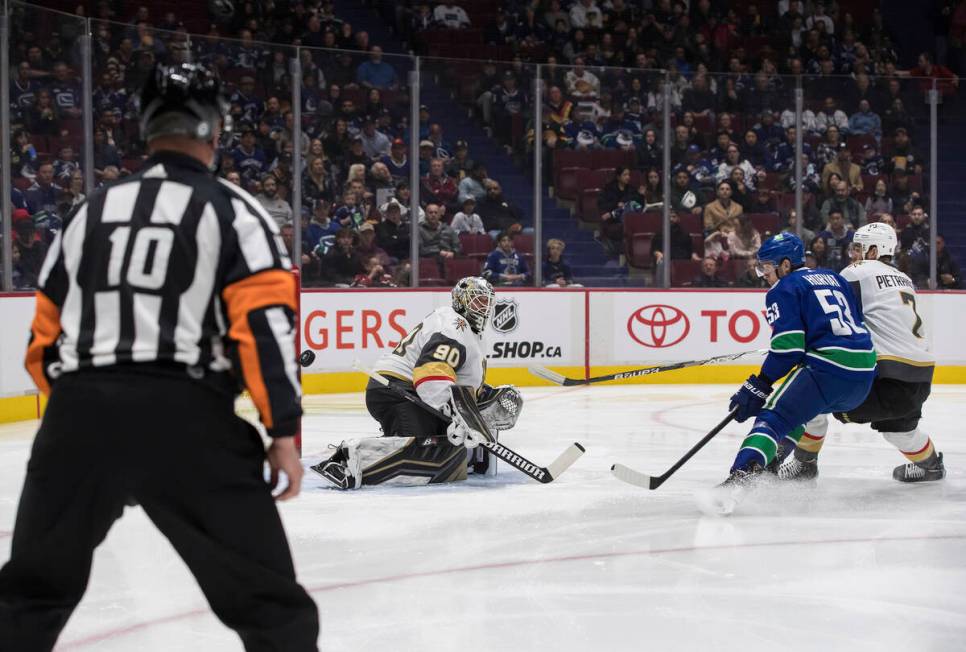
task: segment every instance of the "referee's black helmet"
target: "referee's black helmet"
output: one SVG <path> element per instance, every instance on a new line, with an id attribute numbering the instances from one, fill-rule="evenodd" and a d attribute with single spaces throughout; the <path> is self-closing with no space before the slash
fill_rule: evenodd
<path id="1" fill-rule="evenodd" d="M 147 142 L 157 137 L 167 135 L 180 135 L 208 142 L 213 138 L 218 125 L 222 124 L 222 133 L 230 130 L 228 111 L 229 105 L 223 93 L 221 83 L 215 75 L 202 65 L 191 63 L 182 63 L 174 65 L 157 65 L 145 82 L 140 95 L 140 126 L 142 138 Z"/>

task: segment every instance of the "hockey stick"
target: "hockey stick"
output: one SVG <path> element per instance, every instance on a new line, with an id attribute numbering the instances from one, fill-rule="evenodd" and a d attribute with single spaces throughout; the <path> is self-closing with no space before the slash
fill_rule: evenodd
<path id="1" fill-rule="evenodd" d="M 695 366 L 699 366 L 735 360 L 748 355 L 767 353 L 767 349 L 755 350 L 718 356 L 702 360 L 696 360 L 672 363 L 583 379 L 566 377 L 559 373 L 540 366 L 529 367 L 530 373 L 556 384 L 566 386 L 582 385 L 640 377 L 652 374 Z"/>
<path id="2" fill-rule="evenodd" d="M 618 463 L 611 466 L 612 474 L 618 479 L 633 485 L 652 490 L 657 489 L 672 475 L 713 438 L 728 424 L 733 420 L 736 410 L 732 410 L 717 426 L 706 435 L 669 469 L 663 474 L 659 476 L 650 476 Z"/>
<path id="3" fill-rule="evenodd" d="M 496 456 L 528 476 L 542 483 L 551 483 L 571 466 L 585 451 L 582 445 L 576 442 L 568 447 L 548 467 L 541 467 L 530 461 L 503 445 L 498 443 L 484 423 L 478 423 L 487 439 L 480 444 Z M 355 360 L 354 367 L 397 395 L 411 402 L 446 422 L 451 421 L 450 417 L 422 401 L 418 396 L 390 383 L 387 378 L 363 365 L 360 361 Z"/>

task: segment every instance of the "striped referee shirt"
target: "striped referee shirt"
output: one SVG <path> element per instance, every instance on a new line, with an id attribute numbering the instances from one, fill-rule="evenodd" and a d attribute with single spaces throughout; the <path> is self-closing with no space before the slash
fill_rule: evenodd
<path id="1" fill-rule="evenodd" d="M 87 369 L 144 363 L 178 364 L 215 372 L 234 373 L 249 391 L 270 436 L 292 436 L 301 411 L 294 342 L 296 286 L 289 258 L 275 222 L 254 198 L 240 188 L 216 178 L 197 159 L 166 150 L 149 158 L 141 172 L 93 192 L 67 219 L 50 248 L 39 277 L 36 310 L 25 365 L 40 390 L 47 395 L 57 376 Z"/>

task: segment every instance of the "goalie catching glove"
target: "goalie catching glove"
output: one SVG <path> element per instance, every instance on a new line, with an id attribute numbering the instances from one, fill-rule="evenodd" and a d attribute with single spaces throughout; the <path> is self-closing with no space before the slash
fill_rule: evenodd
<path id="1" fill-rule="evenodd" d="M 478 393 L 475 407 L 486 428 L 495 434 L 501 430 L 508 430 L 514 426 L 519 416 L 523 402 L 522 396 L 516 388 L 510 385 L 494 387 L 485 384 Z M 488 435 L 466 418 L 463 412 L 457 408 L 455 392 L 442 410 L 453 420 L 447 429 L 447 437 L 451 444 L 472 449 L 488 439 Z"/>

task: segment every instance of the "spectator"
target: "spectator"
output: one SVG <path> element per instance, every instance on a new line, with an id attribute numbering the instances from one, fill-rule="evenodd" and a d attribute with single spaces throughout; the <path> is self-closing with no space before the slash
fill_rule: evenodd
<path id="1" fill-rule="evenodd" d="M 487 191 L 485 198 L 477 204 L 477 209 L 487 231 L 492 237 L 496 237 L 500 232 L 515 234 L 524 230 L 522 226 L 522 215 L 519 209 L 504 198 L 500 184 L 489 178 L 484 185 Z"/>
<path id="2" fill-rule="evenodd" d="M 893 133 L 900 128 L 908 130 L 914 127 L 914 118 L 906 108 L 905 103 L 902 99 L 897 97 L 893 99 L 882 116 L 883 130 L 887 133 Z"/>
<path id="3" fill-rule="evenodd" d="M 718 182 L 716 189 L 716 199 L 711 202 L 704 207 L 704 228 L 706 233 L 712 233 L 718 231 L 721 225 L 725 223 L 730 224 L 733 228 L 737 223 L 737 217 L 743 213 L 742 207 L 732 200 L 733 189 L 729 180 L 725 179 Z"/>
<path id="4" fill-rule="evenodd" d="M 424 139 L 419 142 L 419 171 L 421 178 L 429 174 L 431 161 L 435 158 L 435 145 L 432 140 Z"/>
<path id="5" fill-rule="evenodd" d="M 614 179 L 604 186 L 597 200 L 598 209 L 601 213 L 600 221 L 599 241 L 608 255 L 617 256 L 623 252 L 623 224 L 622 217 L 625 210 L 641 210 L 645 201 L 638 190 L 631 187 L 631 173 L 628 168 L 617 167 Z"/>
<path id="6" fill-rule="evenodd" d="M 69 185 L 73 173 L 80 170 L 80 165 L 75 159 L 75 152 L 71 146 L 66 145 L 61 147 L 57 159 L 53 162 L 55 180 L 58 185 L 64 186 Z"/>
<path id="7" fill-rule="evenodd" d="M 852 241 L 854 233 L 850 223 L 846 221 L 841 211 L 834 208 L 829 214 L 827 227 L 816 236 L 825 242 L 827 253 L 826 265 L 832 270 L 837 272 L 844 268 L 849 262 L 848 249 Z"/>
<path id="8" fill-rule="evenodd" d="M 335 195 L 335 186 L 331 171 L 331 165 L 327 166 L 328 161 L 323 157 L 318 157 L 311 159 L 302 180 L 302 189 L 304 200 L 313 201 L 325 200 L 331 202 Z"/>
<path id="9" fill-rule="evenodd" d="M 919 193 L 913 190 L 910 185 L 909 177 L 905 169 L 899 168 L 893 174 L 893 179 L 891 190 L 894 206 L 897 212 L 903 214 L 910 214 L 916 206 L 921 206 L 922 202 L 922 198 Z"/>
<path id="10" fill-rule="evenodd" d="M 483 269 L 482 276 L 495 285 L 520 286 L 528 284 L 529 278 L 529 270 L 525 259 L 512 248 L 512 237 L 506 233 L 501 233 L 497 239 L 497 248 L 487 256 Z"/>
<path id="11" fill-rule="evenodd" d="M 376 243 L 392 258 L 396 261 L 405 260 L 410 257 L 410 226 L 402 221 L 402 207 L 396 199 L 391 199 L 382 211 L 384 219 L 376 225 Z"/>
<path id="12" fill-rule="evenodd" d="M 731 176 L 730 180 L 733 188 L 732 200 L 740 205 L 743 213 L 754 212 L 756 206 L 755 195 L 745 184 L 743 171 L 738 167 L 734 167 L 731 171 Z"/>
<path id="13" fill-rule="evenodd" d="M 356 253 L 362 263 L 371 258 L 375 257 L 381 265 L 388 269 L 391 263 L 390 257 L 386 251 L 379 246 L 376 237 L 375 228 L 372 222 L 366 221 L 359 226 L 357 233 Z"/>
<path id="14" fill-rule="evenodd" d="M 437 157 L 431 160 L 428 174 L 421 179 L 420 194 L 422 201 L 442 205 L 448 212 L 454 212 L 457 206 L 458 188 L 454 180 L 445 174 L 443 161 Z"/>
<path id="15" fill-rule="evenodd" d="M 122 161 L 120 155 L 116 146 L 108 142 L 106 133 L 103 128 L 97 127 L 94 132 L 94 149 L 93 158 L 95 175 L 99 178 L 102 174 L 104 169 L 109 166 L 114 166 L 118 168 L 122 167 Z"/>
<path id="16" fill-rule="evenodd" d="M 60 114 L 49 90 L 43 88 L 37 92 L 34 104 L 27 109 L 25 119 L 26 126 L 32 134 L 55 136 L 60 136 Z"/>
<path id="17" fill-rule="evenodd" d="M 420 238 L 419 253 L 421 257 L 436 257 L 440 264 L 442 272 L 442 260 L 451 259 L 462 251 L 458 236 L 449 225 L 441 222 L 443 209 L 439 204 L 429 203 L 426 207 L 426 220 L 419 224 L 419 234 Z"/>
<path id="18" fill-rule="evenodd" d="M 884 158 L 878 154 L 876 146 L 872 143 L 864 143 L 862 150 L 862 157 L 859 163 L 863 175 L 878 176 L 886 170 L 886 166 Z"/>
<path id="19" fill-rule="evenodd" d="M 816 148 L 815 159 L 822 167 L 833 162 L 837 159 L 839 151 L 845 144 L 837 126 L 831 125 L 826 131 L 821 142 Z"/>
<path id="20" fill-rule="evenodd" d="M 693 242 L 691 236 L 680 223 L 680 218 L 677 211 L 673 210 L 670 213 L 670 248 L 671 260 L 691 260 L 697 262 L 701 260 L 701 256 L 693 250 Z M 659 231 L 653 238 L 651 247 L 656 267 L 655 278 L 661 278 L 664 259 L 663 231 Z"/>
<path id="21" fill-rule="evenodd" d="M 444 2 L 436 7 L 433 13 L 434 22 L 441 26 L 452 29 L 460 29 L 470 27 L 471 21 L 463 8 L 448 2 Z"/>
<path id="22" fill-rule="evenodd" d="M 350 286 L 354 288 L 365 287 L 397 287 L 392 275 L 387 272 L 385 267 L 380 261 L 379 256 L 372 256 L 362 259 L 364 271 L 356 276 Z"/>
<path id="23" fill-rule="evenodd" d="M 824 239 L 817 236 L 809 245 L 808 251 L 806 253 L 807 257 L 810 257 L 813 263 L 810 267 L 812 269 L 828 267 L 828 248 Z"/>
<path id="24" fill-rule="evenodd" d="M 333 216 L 335 222 L 337 222 L 341 228 L 346 228 L 353 232 L 365 221 L 366 215 L 364 208 L 360 204 L 356 193 L 350 189 L 346 189 L 342 196 L 342 202 L 336 209 Z"/>
<path id="25" fill-rule="evenodd" d="M 849 126 L 848 119 L 845 113 L 837 108 L 836 102 L 833 97 L 826 97 L 821 111 L 816 114 L 815 122 L 816 130 L 820 133 L 825 133 L 830 126 L 836 126 L 841 133 L 848 133 Z"/>
<path id="26" fill-rule="evenodd" d="M 24 129 L 17 129 L 13 135 L 11 146 L 11 174 L 13 178 L 23 177 L 32 178 L 36 174 L 35 170 L 37 166 L 38 156 L 36 149 L 30 141 L 30 136 Z"/>
<path id="27" fill-rule="evenodd" d="M 274 176 L 270 175 L 265 175 L 262 180 L 262 192 L 255 197 L 262 206 L 272 217 L 280 228 L 284 224 L 291 223 L 293 218 L 293 213 L 290 205 L 285 200 L 278 196 L 278 185 Z"/>
<path id="28" fill-rule="evenodd" d="M 370 50 L 369 60 L 359 65 L 356 76 L 357 83 L 366 88 L 376 88 L 382 90 L 394 89 L 398 87 L 398 79 L 395 69 L 389 64 L 382 60 L 382 48 L 374 45 Z"/>
<path id="29" fill-rule="evenodd" d="M 884 213 L 893 214 L 894 206 L 893 199 L 889 196 L 887 184 L 884 178 L 878 178 L 875 182 L 873 192 L 866 200 L 864 208 L 867 216 L 877 215 Z"/>
<path id="30" fill-rule="evenodd" d="M 691 283 L 692 287 L 711 288 L 716 288 L 727 287 L 727 283 L 723 279 L 718 276 L 718 262 L 715 258 L 707 257 L 702 260 L 699 275 L 694 278 Z"/>
<path id="31" fill-rule="evenodd" d="M 736 145 L 732 144 L 727 147 L 725 161 L 719 165 L 716 176 L 716 180 L 718 183 L 732 178 L 732 171 L 736 168 L 740 168 L 744 176 L 744 182 L 752 192 L 756 188 L 756 182 L 757 172 L 750 162 L 742 158 L 739 148 Z"/>
<path id="32" fill-rule="evenodd" d="M 598 97 L 600 90 L 600 81 L 598 77 L 586 70 L 583 57 L 577 57 L 574 61 L 574 65 L 573 69 L 567 72 L 565 78 L 568 94 L 578 100 L 583 100 L 592 99 Z"/>
<path id="33" fill-rule="evenodd" d="M 245 75 L 240 78 L 238 87 L 229 98 L 230 104 L 237 107 L 240 112 L 238 116 L 241 121 L 249 125 L 253 125 L 258 123 L 265 108 L 264 102 L 258 98 L 255 89 L 255 78 L 249 75 Z"/>
<path id="34" fill-rule="evenodd" d="M 731 256 L 729 249 L 737 221 L 733 222 L 724 222 L 720 223 L 718 229 L 704 238 L 704 250 L 703 254 L 705 258 L 713 258 L 723 263 L 728 261 Z"/>
<path id="35" fill-rule="evenodd" d="M 899 241 L 903 252 L 908 254 L 925 252 L 925 255 L 928 259 L 928 251 L 930 236 L 930 225 L 927 219 L 927 215 L 921 206 L 915 206 L 909 214 L 910 220 L 910 224 L 903 228 L 899 236 Z"/>
<path id="36" fill-rule="evenodd" d="M 820 213 L 822 220 L 827 222 L 831 213 L 837 211 L 842 214 L 846 221 L 850 223 L 853 228 L 858 228 L 864 225 L 867 221 L 865 208 L 854 198 L 850 196 L 850 190 L 848 184 L 843 180 L 834 185 L 834 194 L 823 202 Z"/>
<path id="37" fill-rule="evenodd" d="M 692 213 L 696 215 L 700 215 L 703 209 L 699 200 L 700 191 L 696 183 L 692 183 L 692 177 L 689 173 L 688 168 L 680 166 L 674 170 L 671 190 L 669 196 L 672 210 Z"/>
<path id="38" fill-rule="evenodd" d="M 447 175 L 457 180 L 462 181 L 478 164 L 469 157 L 469 149 L 466 140 L 458 140 L 455 144 L 454 155 L 446 162 L 445 167 Z"/>
<path id="39" fill-rule="evenodd" d="M 737 279 L 735 283 L 736 287 L 751 288 L 768 288 L 767 282 L 757 271 L 757 259 L 753 257 L 746 260 L 746 266 L 744 271 Z"/>
<path id="40" fill-rule="evenodd" d="M 478 163 L 474 168 L 470 170 L 469 174 L 460 181 L 458 187 L 459 197 L 459 201 L 463 202 L 468 198 L 472 198 L 476 201 L 482 201 L 486 195 L 486 190 L 483 185 L 487 180 L 487 171 L 484 165 Z"/>
<path id="41" fill-rule="evenodd" d="M 706 116 L 711 114 L 715 107 L 716 101 L 714 93 L 708 88 L 708 84 L 706 76 L 702 74 L 695 75 L 690 88 L 684 92 L 682 103 L 683 110 L 697 115 Z"/>
<path id="42" fill-rule="evenodd" d="M 375 194 L 374 200 L 377 205 L 381 205 L 394 196 L 394 182 L 388 168 L 384 163 L 377 161 L 370 168 L 369 187 Z"/>
<path id="43" fill-rule="evenodd" d="M 546 256 L 543 262 L 543 281 L 547 287 L 583 287 L 574 283 L 571 268 L 563 259 L 563 253 L 565 249 L 565 244 L 562 240 L 556 239 L 550 239 L 547 243 L 547 250 Z"/>
<path id="44" fill-rule="evenodd" d="M 919 55 L 916 67 L 905 73 L 897 71 L 900 75 L 916 78 L 918 83 L 920 92 L 924 95 L 932 88 L 934 83 L 943 97 L 955 95 L 959 85 L 959 79 L 953 72 L 944 66 L 934 63 L 932 55 L 926 51 Z"/>
<path id="45" fill-rule="evenodd" d="M 62 219 L 66 217 L 73 209 L 84 201 L 86 197 L 84 193 L 84 176 L 79 168 L 74 170 L 69 179 L 67 185 L 59 194 L 58 203 L 61 208 L 58 212 Z"/>
<path id="46" fill-rule="evenodd" d="M 830 184 L 829 180 L 832 174 L 836 174 L 842 179 L 846 181 L 851 190 L 858 191 L 862 191 L 864 188 L 861 176 L 861 167 L 852 162 L 851 152 L 846 143 L 840 143 L 838 153 L 836 160 L 826 164 L 822 171 L 822 187 L 826 192 L 834 190 Z"/>
<path id="47" fill-rule="evenodd" d="M 267 161 L 264 151 L 256 145 L 255 131 L 249 126 L 242 128 L 240 143 L 232 153 L 235 165 L 243 178 L 250 180 L 260 178 L 267 169 Z"/>
<path id="48" fill-rule="evenodd" d="M 451 223 L 451 227 L 456 233 L 483 234 L 486 232 L 481 217 L 475 212 L 476 200 L 471 195 L 462 200 L 462 210 L 456 213 Z"/>
<path id="49" fill-rule="evenodd" d="M 877 141 L 881 138 L 882 132 L 881 118 L 871 110 L 869 100 L 863 99 L 859 103 L 859 110 L 849 118 L 848 128 L 851 134 L 864 135 L 868 134 L 874 136 Z"/>
<path id="50" fill-rule="evenodd" d="M 18 264 L 20 288 L 32 288 L 37 287 L 38 279 L 47 251 L 47 246 L 40 234 L 36 231 L 33 220 L 25 209 L 15 209 L 12 213 L 12 224 L 13 246 L 15 252 L 14 259 Z"/>
<path id="51" fill-rule="evenodd" d="M 410 173 L 410 167 L 406 151 L 406 144 L 402 139 L 396 138 L 391 142 L 389 154 L 381 159 L 381 162 L 385 164 L 395 182 L 404 180 L 408 180 Z"/>
<path id="52" fill-rule="evenodd" d="M 370 160 L 365 151 L 362 136 L 358 134 L 349 138 L 349 150 L 344 154 L 343 163 L 344 167 L 350 167 L 353 165 L 361 165 L 365 168 L 369 168 Z"/>
<path id="53" fill-rule="evenodd" d="M 48 161 L 40 164 L 33 183 L 24 194 L 29 212 L 32 216 L 41 211 L 46 211 L 53 214 L 57 213 L 57 187 L 53 184 L 54 174 L 54 165 Z"/>
<path id="54" fill-rule="evenodd" d="M 785 225 L 781 231 L 791 233 L 797 233 L 798 225 L 798 217 L 795 209 L 789 209 Z M 806 243 L 811 243 L 815 238 L 815 233 L 810 229 L 803 225 L 801 229 L 801 234 L 800 239 Z"/>
<path id="55" fill-rule="evenodd" d="M 50 88 L 50 93 L 53 99 L 53 103 L 57 106 L 62 116 L 73 119 L 82 118 L 80 85 L 75 78 L 71 77 L 69 68 L 65 62 L 59 61 L 53 65 L 53 78 Z"/>
<path id="56" fill-rule="evenodd" d="M 365 271 L 356 253 L 354 243 L 354 232 L 347 228 L 342 228 L 336 233 L 334 246 L 329 249 L 321 260 L 321 275 L 324 282 L 339 287 L 348 287 L 356 276 Z"/>
<path id="57" fill-rule="evenodd" d="M 909 137 L 908 132 L 905 128 L 897 128 L 895 132 L 893 146 L 887 166 L 889 170 L 893 171 L 901 169 L 911 174 L 920 174 L 923 170 L 923 164 L 922 160 L 914 148 Z"/>
<path id="58" fill-rule="evenodd" d="M 603 14 L 593 0 L 577 0 L 571 7 L 569 12 L 570 24 L 573 29 L 601 29 L 603 26 Z"/>
<path id="59" fill-rule="evenodd" d="M 936 239 L 937 259 L 937 278 L 939 289 L 960 289 L 962 286 L 962 278 L 960 268 L 956 261 L 952 257 L 949 252 L 945 247 L 945 241 L 943 236 L 937 235 Z"/>
<path id="60" fill-rule="evenodd" d="M 744 140 L 741 151 L 753 168 L 762 168 L 771 162 L 772 158 L 764 144 L 759 141 L 758 133 L 753 129 L 748 129 L 744 135 Z"/>
<path id="61" fill-rule="evenodd" d="M 732 258 L 754 258 L 761 245 L 761 236 L 747 214 L 743 214 L 738 217 L 737 225 L 735 229 L 729 236 L 729 253 Z"/>

